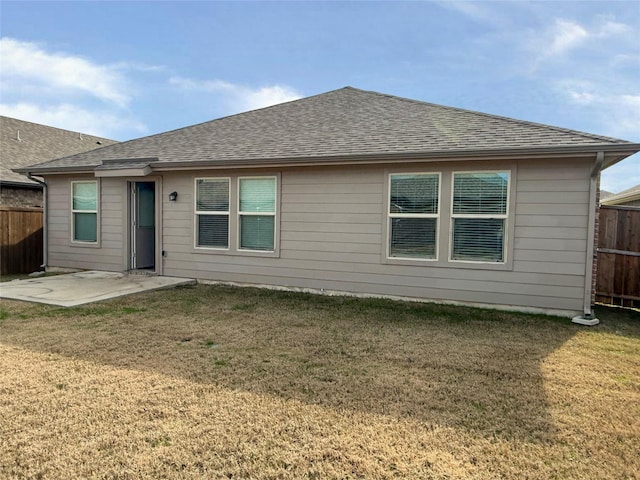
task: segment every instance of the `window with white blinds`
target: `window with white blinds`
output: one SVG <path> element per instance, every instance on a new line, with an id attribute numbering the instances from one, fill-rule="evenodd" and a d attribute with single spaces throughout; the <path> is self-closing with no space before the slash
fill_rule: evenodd
<path id="1" fill-rule="evenodd" d="M 501 263 L 505 263 L 505 236 L 508 213 L 509 191 L 509 172 L 465 172 L 463 173 L 453 173 L 452 224 L 451 260 Z"/>
<path id="2" fill-rule="evenodd" d="M 440 175 L 436 173 L 413 173 L 411 174 L 390 174 L 389 203 L 388 215 L 389 219 L 389 237 L 388 256 L 396 258 L 425 259 L 437 259 L 437 235 L 439 208 L 439 193 Z"/>
<path id="3" fill-rule="evenodd" d="M 229 178 L 196 178 L 195 208 L 196 220 L 196 247 L 227 249 L 229 245 L 229 188 L 230 182 Z"/>
<path id="4" fill-rule="evenodd" d="M 275 251 L 276 192 L 276 177 L 240 177 L 239 181 L 238 207 L 239 227 L 239 249 L 259 251 Z"/>
<path id="5" fill-rule="evenodd" d="M 72 195 L 72 203 L 71 207 L 72 217 L 72 240 L 75 242 L 92 243 L 97 243 L 98 233 L 98 185 L 97 181 L 71 181 Z"/>

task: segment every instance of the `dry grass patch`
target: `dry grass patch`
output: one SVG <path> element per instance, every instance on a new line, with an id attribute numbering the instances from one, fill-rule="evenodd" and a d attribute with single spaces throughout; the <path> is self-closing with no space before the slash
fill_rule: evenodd
<path id="1" fill-rule="evenodd" d="M 444 306 L 318 296 L 222 287 L 200 286 L 150 293 L 69 309 L 6 301 L 0 303 L 0 478 L 427 478 L 633 478 L 640 469 L 640 316 L 611 309 L 599 312 L 604 324 L 589 329 L 558 319 Z"/>

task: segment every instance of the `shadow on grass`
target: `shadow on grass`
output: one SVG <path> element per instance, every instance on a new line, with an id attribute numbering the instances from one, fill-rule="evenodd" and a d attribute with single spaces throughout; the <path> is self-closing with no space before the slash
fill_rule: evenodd
<path id="1" fill-rule="evenodd" d="M 338 410 L 357 411 L 394 416 L 435 425 L 470 429 L 484 436 L 535 442 L 553 442 L 555 431 L 548 407 L 540 363 L 582 328 L 564 319 L 440 305 L 335 297 L 203 285 L 138 295 L 69 309 L 4 301 L 0 317 L 0 338 L 2 343 L 116 367 L 156 372 L 197 382 L 316 404 Z M 611 311 L 600 329 L 636 337 L 640 331 L 640 317 L 621 318 Z"/>

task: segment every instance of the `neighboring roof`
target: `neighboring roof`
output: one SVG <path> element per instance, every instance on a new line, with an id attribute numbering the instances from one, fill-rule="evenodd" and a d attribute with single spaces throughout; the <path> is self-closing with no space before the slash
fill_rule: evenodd
<path id="1" fill-rule="evenodd" d="M 23 175 L 12 171 L 13 169 L 30 165 L 114 144 L 116 141 L 29 122 L 0 115 L 0 181 L 4 184 L 39 185 Z"/>
<path id="2" fill-rule="evenodd" d="M 346 87 L 334 91 L 163 133 L 121 143 L 102 149 L 52 161 L 32 168 L 32 172 L 52 172 L 70 170 L 92 170 L 105 160 L 136 161 L 141 158 L 156 158 L 152 168 L 238 165 L 251 166 L 281 163 L 302 164 L 348 160 L 370 161 L 374 159 L 407 158 L 412 155 L 444 157 L 448 155 L 495 152 L 527 152 L 533 149 L 569 149 L 595 151 L 602 148 L 621 148 L 623 157 L 640 150 L 640 146 L 622 140 L 407 99 L 384 94 Z"/>
<path id="3" fill-rule="evenodd" d="M 604 190 L 601 189 L 600 192 L 600 199 L 601 201 L 605 199 L 614 195 L 615 195 L 614 193 Z"/>
<path id="4" fill-rule="evenodd" d="M 606 205 L 618 205 L 639 200 L 640 200 L 640 184 L 637 185 L 601 200 L 601 204 Z"/>

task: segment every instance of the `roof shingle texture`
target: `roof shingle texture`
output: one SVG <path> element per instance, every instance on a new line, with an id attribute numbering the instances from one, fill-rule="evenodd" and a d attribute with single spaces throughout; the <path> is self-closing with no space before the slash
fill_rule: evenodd
<path id="1" fill-rule="evenodd" d="M 39 167 L 53 168 L 98 166 L 104 160 L 122 160 L 155 157 L 159 160 L 153 166 L 169 163 L 248 161 L 340 157 L 363 155 L 467 151 L 538 147 L 576 146 L 627 143 L 621 140 L 406 99 L 384 94 L 347 87 L 334 91 L 258 110 L 251 111 L 172 131 L 117 144 L 102 149 L 52 161 Z"/>
<path id="2" fill-rule="evenodd" d="M 29 122 L 8 117 L 0 116 L 0 181 L 27 184 L 36 184 L 24 175 L 11 171 L 11 169 L 27 166 L 70 155 L 110 145 L 117 142 L 107 139 Z"/>

